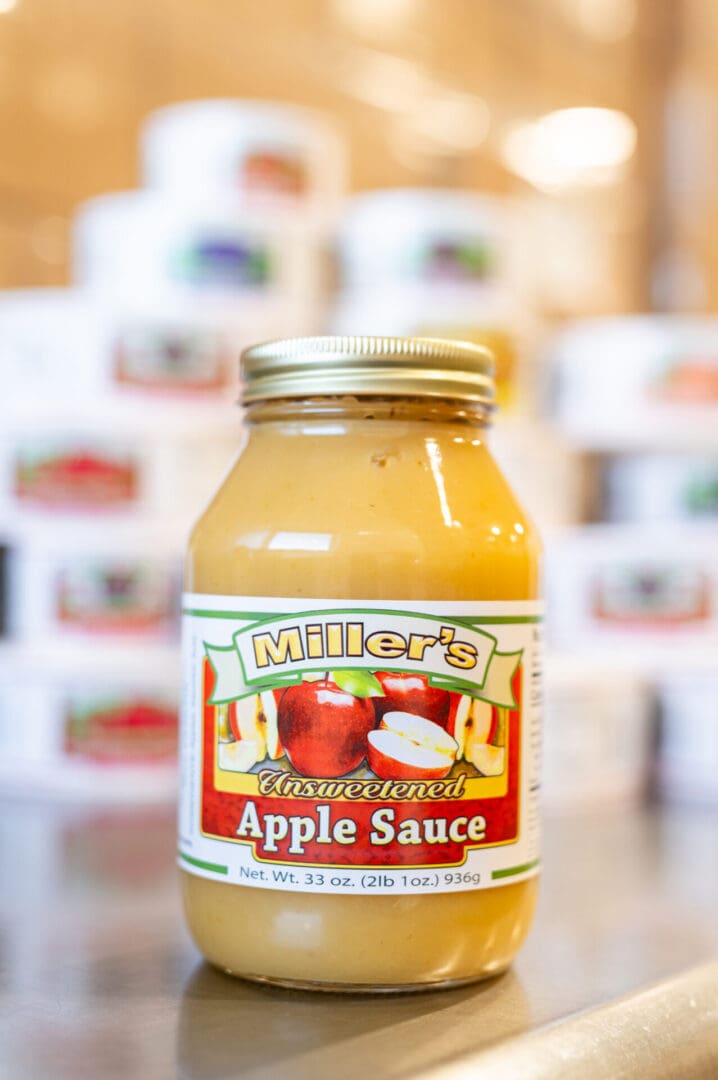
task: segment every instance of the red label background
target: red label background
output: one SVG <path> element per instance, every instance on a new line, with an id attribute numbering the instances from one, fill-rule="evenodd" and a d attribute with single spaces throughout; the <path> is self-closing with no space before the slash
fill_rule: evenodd
<path id="1" fill-rule="evenodd" d="M 508 722 L 509 734 L 508 788 L 506 796 L 483 799 L 450 799 L 437 801 L 403 802 L 368 800 L 282 798 L 274 796 L 242 795 L 217 790 L 214 785 L 215 733 L 214 707 L 208 704 L 214 685 L 214 675 L 210 663 L 205 659 L 203 719 L 202 833 L 222 839 L 234 838 L 247 800 L 254 801 L 261 822 L 264 813 L 315 816 L 317 805 L 331 805 L 333 822 L 345 816 L 357 823 L 357 840 L 351 845 L 305 843 L 305 855 L 287 855 L 288 838 L 277 842 L 278 852 L 265 853 L 263 840 L 252 841 L 256 857 L 272 862 L 337 866 L 399 866 L 454 865 L 463 863 L 465 847 L 488 846 L 514 841 L 518 835 L 521 737 L 522 665 L 517 668 L 511 685 L 518 708 L 509 711 Z M 369 842 L 370 818 L 377 808 L 386 806 L 396 810 L 393 825 L 397 832 L 403 820 L 442 817 L 450 823 L 457 818 L 483 815 L 486 820 L 486 838 L 480 845 L 451 843 L 404 845 L 395 842 L 375 847 Z"/>

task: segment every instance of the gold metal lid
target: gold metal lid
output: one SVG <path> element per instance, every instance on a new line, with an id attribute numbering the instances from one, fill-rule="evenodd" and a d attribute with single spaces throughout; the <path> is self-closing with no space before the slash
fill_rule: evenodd
<path id="1" fill-rule="evenodd" d="M 493 409 L 495 399 L 494 360 L 489 350 L 468 342 L 418 337 L 410 338 L 375 336 L 315 336 L 275 340 L 250 347 L 241 354 L 243 404 L 269 399 L 344 395 L 423 396 L 469 400 Z"/>

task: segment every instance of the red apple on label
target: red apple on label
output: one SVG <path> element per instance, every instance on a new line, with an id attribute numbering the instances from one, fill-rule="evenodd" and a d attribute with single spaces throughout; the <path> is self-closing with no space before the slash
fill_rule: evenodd
<path id="1" fill-rule="evenodd" d="M 458 748 L 456 741 L 438 724 L 419 715 L 396 711 L 388 713 L 383 717 L 379 727 L 368 735 L 368 760 L 373 772 L 382 779 L 397 780 L 423 780 L 442 779 L 448 775 L 456 759 Z"/>
<path id="2" fill-rule="evenodd" d="M 384 697 L 374 698 L 374 708 L 378 721 L 387 713 L 397 711 L 415 714 L 433 721 L 445 728 L 448 722 L 452 697 L 448 691 L 430 685 L 425 675 L 410 673 L 376 672 L 376 677 L 384 691 Z"/>
<path id="3" fill-rule="evenodd" d="M 357 768 L 367 755 L 367 735 L 375 726 L 375 715 L 371 699 L 357 697 L 341 689 L 331 680 L 324 679 L 291 686 L 284 691 L 279 704 L 277 722 L 279 740 L 295 770 L 305 776 L 328 778 L 341 776 Z"/>

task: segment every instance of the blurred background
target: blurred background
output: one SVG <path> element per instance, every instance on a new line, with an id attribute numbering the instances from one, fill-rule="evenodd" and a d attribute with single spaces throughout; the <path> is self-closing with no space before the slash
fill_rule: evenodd
<path id="1" fill-rule="evenodd" d="M 718 803 L 718 324 L 718 189 L 716 185 L 718 7 L 709 0 L 325 0 L 149 0 L 139 6 L 110 0 L 0 0 L 0 540 L 2 544 L 2 640 L 0 646 L 0 791 L 23 797 L 172 805 L 178 693 L 178 614 L 182 551 L 188 530 L 238 446 L 237 357 L 242 346 L 268 337 L 333 331 L 452 336 L 484 342 L 496 351 L 501 407 L 493 438 L 497 455 L 547 540 L 546 806 L 556 812 L 655 799 Z"/>
<path id="2" fill-rule="evenodd" d="M 229 1076 L 249 1052 L 293 1054 L 298 1036 L 320 1048 L 357 1023 L 385 1028 L 388 1003 L 282 1002 L 248 986 L 236 988 L 199 963 L 183 932 L 173 863 L 181 563 L 188 531 L 234 456 L 242 435 L 237 399 L 237 356 L 244 345 L 275 336 L 329 332 L 443 335 L 485 342 L 495 351 L 501 407 L 490 442 L 546 540 L 545 865 L 537 927 L 512 974 L 486 995 L 507 994 L 515 1023 L 553 1020 L 702 959 L 716 949 L 718 758 L 718 316 L 718 5 L 710 0 L 306 0 L 0 0 L 0 880 L 0 977 L 9 1024 L 0 1044 L 7 1077 L 175 1076 Z M 420 1018 L 386 1037 L 414 1062 L 446 1052 L 428 1016 L 434 1000 L 418 996 L 389 1015 Z M 480 1027 L 455 1005 L 452 1048 L 468 1053 Z M 342 1056 L 365 1075 L 371 1060 L 352 1050 Z"/>

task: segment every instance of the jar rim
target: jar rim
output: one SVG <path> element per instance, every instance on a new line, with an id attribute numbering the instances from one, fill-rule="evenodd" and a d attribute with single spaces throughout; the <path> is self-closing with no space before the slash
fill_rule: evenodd
<path id="1" fill-rule="evenodd" d="M 245 405 L 268 399 L 342 395 L 417 396 L 469 400 L 492 410 L 495 404 L 494 357 L 487 348 L 469 342 L 439 338 L 335 335 L 277 339 L 249 347 L 241 353 L 242 401 Z"/>

